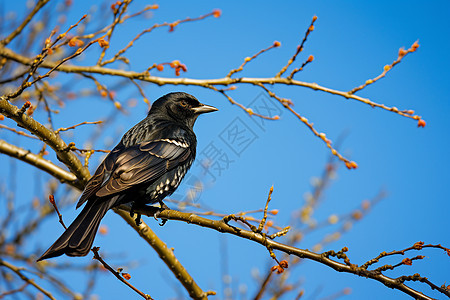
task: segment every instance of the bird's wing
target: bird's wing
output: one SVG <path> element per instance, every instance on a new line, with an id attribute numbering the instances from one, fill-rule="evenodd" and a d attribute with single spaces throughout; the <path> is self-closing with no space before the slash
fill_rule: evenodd
<path id="1" fill-rule="evenodd" d="M 130 147 L 115 150 L 108 155 L 88 183 L 76 207 L 80 206 L 88 199 L 94 195 L 101 197 L 112 195 L 125 190 L 133 186 L 146 182 L 150 182 L 160 177 L 167 171 L 187 162 L 193 158 L 193 154 L 188 144 L 172 139 L 161 139 L 140 144 Z"/>

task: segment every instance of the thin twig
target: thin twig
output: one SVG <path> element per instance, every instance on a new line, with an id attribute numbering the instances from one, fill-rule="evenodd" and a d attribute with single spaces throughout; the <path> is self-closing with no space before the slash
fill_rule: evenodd
<path id="1" fill-rule="evenodd" d="M 273 192 L 274 189 L 273 186 L 271 186 L 265 206 L 263 212 L 263 218 L 262 218 L 257 230 L 257 232 L 262 232 L 263 229 L 265 225 L 267 218 L 267 212 L 269 203 L 271 200 L 271 196 Z"/>
<path id="2" fill-rule="evenodd" d="M 382 252 L 376 257 L 368 261 L 362 265 L 361 264 L 361 268 L 365 268 L 366 269 L 373 264 L 379 262 L 380 259 L 388 256 L 397 255 L 403 255 L 407 252 L 413 250 L 421 250 L 424 248 L 435 248 L 440 249 L 444 251 L 449 255 L 450 255 L 450 249 L 443 246 L 439 244 L 429 244 L 425 245 L 424 242 L 420 241 L 416 242 L 413 246 L 406 248 L 402 250 L 396 250 L 389 252 Z"/>
<path id="3" fill-rule="evenodd" d="M 218 92 L 225 96 L 230 103 L 237 106 L 242 109 L 251 116 L 254 115 L 261 118 L 269 120 L 278 120 L 279 118 L 279 116 L 270 117 L 270 116 L 263 115 L 256 113 L 250 108 L 248 108 L 241 104 L 236 101 L 226 93 L 224 89 L 219 89 L 212 85 L 207 85 L 206 87 L 213 90 Z"/>
<path id="4" fill-rule="evenodd" d="M 149 295 L 144 293 L 129 283 L 119 272 L 115 270 L 104 261 L 101 257 L 98 252 L 100 248 L 98 247 L 94 247 L 90 250 L 95 254 L 93 258 L 97 260 L 109 271 L 120 281 L 129 287 L 145 299 L 150 300 L 154 299 Z"/>
<path id="5" fill-rule="evenodd" d="M 5 125 L 1 124 L 0 123 L 0 128 L 3 129 L 8 130 L 17 134 L 20 135 L 30 138 L 35 139 L 39 139 L 36 136 L 30 135 L 22 131 L 19 131 L 13 128 L 11 128 Z"/>
<path id="6" fill-rule="evenodd" d="M 0 85 L 11 82 L 15 81 L 19 79 L 25 75 L 29 72 L 29 70 L 25 70 L 16 75 L 10 78 L 3 80 L 0 81 Z"/>
<path id="7" fill-rule="evenodd" d="M 226 77 L 230 77 L 234 74 L 243 70 L 244 66 L 251 61 L 257 57 L 261 54 L 273 48 L 281 46 L 279 45 L 281 44 L 277 41 L 275 41 L 272 45 L 267 48 L 261 50 L 255 54 L 251 57 L 246 57 L 240 67 L 230 70 L 230 71 L 226 76 Z"/>
<path id="8" fill-rule="evenodd" d="M 37 12 L 39 12 L 44 5 L 50 1 L 48 0 L 39 0 L 34 6 L 32 11 L 27 16 L 23 22 L 7 37 L 1 41 L 0 42 L 0 46 L 5 46 L 11 42 L 15 37 L 19 35 L 31 20 Z"/>
<path id="9" fill-rule="evenodd" d="M 275 270 L 271 269 L 270 270 L 262 283 L 260 289 L 259 289 L 257 294 L 254 298 L 254 300 L 260 300 L 263 295 L 266 289 L 274 271 Z"/>
<path id="10" fill-rule="evenodd" d="M 150 107 L 151 106 L 150 102 L 146 96 L 144 91 L 140 85 L 133 79 L 130 79 L 132 83 L 136 86 L 139 92 L 143 98 L 144 102 Z"/>
<path id="11" fill-rule="evenodd" d="M 1 294 L 0 295 L 0 299 L 2 299 L 9 295 L 11 295 L 13 294 L 22 292 L 29 284 L 30 283 L 26 282 L 20 287 L 19 288 L 4 292 Z"/>
<path id="12" fill-rule="evenodd" d="M 100 66 L 104 66 L 111 63 L 115 61 L 124 53 L 143 35 L 147 33 L 149 33 L 155 29 L 161 27 L 170 27 L 170 31 L 174 31 L 173 30 L 177 25 L 188 22 L 198 21 L 206 18 L 210 16 L 217 16 L 217 12 L 216 10 L 212 12 L 195 18 L 187 18 L 170 23 L 169 22 L 165 22 L 161 24 L 156 24 L 149 28 L 144 30 L 133 38 L 128 44 L 127 46 L 117 52 L 111 59 L 104 61 L 100 63 Z"/>
<path id="13" fill-rule="evenodd" d="M 25 282 L 33 286 L 39 291 L 49 298 L 49 299 L 56 300 L 51 293 L 46 290 L 37 284 L 36 284 L 34 280 L 26 276 L 22 273 L 23 269 L 15 266 L 7 262 L 0 258 L 0 266 L 3 266 L 9 269 L 15 273 Z"/>
<path id="14" fill-rule="evenodd" d="M 302 116 L 291 107 L 285 99 L 283 99 L 268 89 L 262 84 L 255 84 L 267 92 L 269 96 L 277 100 L 287 109 L 292 113 L 303 123 L 313 132 L 313 134 L 320 138 L 326 145 L 330 149 L 332 154 L 336 156 L 339 160 L 343 161 L 348 169 L 353 169 L 357 168 L 357 163 L 346 158 L 337 151 L 332 145 L 332 141 L 326 137 L 325 133 L 320 133 L 314 128 L 312 123 L 306 118 Z"/>
<path id="15" fill-rule="evenodd" d="M 56 135 L 57 134 L 62 131 L 67 131 L 73 129 L 74 129 L 79 126 L 89 124 L 100 124 L 104 122 L 100 120 L 101 121 L 88 121 L 82 122 L 78 124 L 65 128 L 60 128 L 56 130 L 55 131 Z"/>
<path id="16" fill-rule="evenodd" d="M 54 197 L 54 195 L 49 195 L 49 201 L 53 206 L 57 214 L 59 219 L 59 223 L 63 226 L 66 231 L 67 229 L 67 228 L 63 221 L 62 216 L 57 207 Z"/>
<path id="17" fill-rule="evenodd" d="M 81 53 L 77 53 L 79 49 L 74 54 L 63 60 L 59 63 L 51 70 L 44 75 L 36 78 L 31 82 L 28 81 L 35 73 L 38 68 L 44 61 L 47 56 L 53 51 L 52 47 L 57 44 L 60 40 L 64 38 L 70 30 L 79 25 L 80 22 L 86 18 L 85 14 L 76 24 L 72 25 L 63 33 L 58 35 L 58 37 L 51 43 L 52 36 L 56 34 L 56 30 L 53 30 L 48 38 L 46 39 L 44 48 L 42 48 L 41 53 L 37 55 L 30 65 L 30 69 L 27 76 L 23 81 L 21 85 L 17 89 L 17 90 L 5 96 L 7 100 L 9 99 L 13 99 L 20 95 L 25 89 L 31 86 L 41 79 L 49 76 L 51 72 L 66 61 L 74 57 L 79 55 Z"/>
<path id="18" fill-rule="evenodd" d="M 397 59 L 392 63 L 389 65 L 385 65 L 381 74 L 376 77 L 372 79 L 367 80 L 365 83 L 355 88 L 348 92 L 349 94 L 353 94 L 356 92 L 361 90 L 367 86 L 374 83 L 385 76 L 393 67 L 402 61 L 402 60 L 407 54 L 415 52 L 419 47 L 419 45 L 417 41 L 413 43 L 413 44 L 409 49 L 405 50 L 403 49 L 405 48 L 400 48 L 399 51 Z"/>
<path id="19" fill-rule="evenodd" d="M 130 15 L 126 15 L 122 18 L 122 22 L 130 18 L 133 18 L 137 16 L 141 15 L 149 10 L 155 10 L 159 8 L 159 5 L 155 4 L 151 5 L 148 5 L 143 9 L 142 10 Z"/>
<path id="20" fill-rule="evenodd" d="M 295 53 L 289 60 L 287 64 L 277 73 L 275 77 L 278 78 L 282 76 L 286 71 L 290 65 L 294 62 L 298 54 L 303 51 L 303 47 L 309 35 L 314 29 L 314 24 L 317 19 L 317 16 L 314 16 L 312 19 L 311 23 L 307 30 L 301 43 L 298 47 L 297 45 L 297 49 Z"/>
<path id="21" fill-rule="evenodd" d="M 310 63 L 314 60 L 314 56 L 312 55 L 310 55 L 306 61 L 301 65 L 301 67 L 294 69 L 291 73 L 287 78 L 290 79 L 292 79 L 296 73 L 299 73 L 297 72 L 302 71 L 305 66 Z"/>
<path id="22" fill-rule="evenodd" d="M 128 6 L 131 1 L 132 0 L 126 0 L 124 1 L 119 1 L 115 3 L 117 4 L 113 4 L 114 10 L 113 9 L 114 16 L 114 20 L 106 34 L 107 39 L 109 44 L 110 40 L 111 42 L 111 37 L 114 31 L 114 30 L 119 22 L 121 22 L 122 15 L 126 12 Z M 102 61 L 105 55 L 108 48 L 109 47 L 103 47 L 102 51 L 97 62 L 97 65 L 102 65 Z M 117 5 L 119 7 L 114 7 Z"/>

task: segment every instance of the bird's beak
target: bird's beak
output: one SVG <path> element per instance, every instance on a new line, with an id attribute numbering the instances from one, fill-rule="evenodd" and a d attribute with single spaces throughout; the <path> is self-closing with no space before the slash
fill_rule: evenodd
<path id="1" fill-rule="evenodd" d="M 201 106 L 192 108 L 195 114 L 200 114 L 207 113 L 215 111 L 218 111 L 218 109 L 212 106 L 202 104 Z"/>

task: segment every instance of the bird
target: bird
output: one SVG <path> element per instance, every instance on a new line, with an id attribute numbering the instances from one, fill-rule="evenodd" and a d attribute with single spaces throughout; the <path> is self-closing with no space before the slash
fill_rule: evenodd
<path id="1" fill-rule="evenodd" d="M 165 197 L 171 195 L 178 187 L 183 178 L 195 159 L 197 142 L 196 136 L 193 130 L 194 124 L 200 114 L 218 111 L 215 107 L 201 103 L 192 95 L 182 92 L 172 92 L 157 99 L 152 105 L 146 117 L 124 134 L 121 140 L 117 145 L 105 158 L 87 184 L 77 204 L 76 208 L 86 204 L 79 214 L 67 229 L 37 261 L 59 256 L 65 254 L 69 256 L 86 256 L 91 248 L 101 220 L 109 209 L 125 204 L 131 205 L 132 209 L 145 205 L 159 203 L 162 210 L 168 207 L 162 202 Z M 141 222 L 139 213 L 136 222 Z"/>

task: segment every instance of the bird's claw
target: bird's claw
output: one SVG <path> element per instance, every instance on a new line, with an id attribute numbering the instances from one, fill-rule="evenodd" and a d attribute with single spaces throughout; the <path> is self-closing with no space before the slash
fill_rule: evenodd
<path id="1" fill-rule="evenodd" d="M 135 217 L 135 222 L 136 226 L 141 226 L 139 225 L 143 222 L 141 222 L 141 215 L 140 213 L 136 213 L 137 215 L 136 219 Z M 135 213 L 134 208 L 135 210 L 135 203 L 133 203 L 130 209 L 130 217 L 134 218 Z"/>
<path id="2" fill-rule="evenodd" d="M 160 221 L 158 219 L 160 213 L 164 210 L 166 209 L 160 209 L 154 213 L 153 217 L 154 217 L 156 221 Z M 164 226 L 168 220 L 169 219 L 162 218 L 161 224 L 160 222 L 159 224 L 160 226 Z"/>
<path id="3" fill-rule="evenodd" d="M 137 216 L 135 220 L 136 226 L 140 226 L 141 222 L 142 224 L 141 219 L 141 214 L 139 213 L 137 213 Z M 133 214 L 134 216 L 134 213 Z"/>
<path id="4" fill-rule="evenodd" d="M 164 202 L 160 201 L 160 205 L 161 207 L 155 212 L 153 216 L 154 216 L 155 220 L 158 221 L 158 218 L 161 212 L 165 210 L 169 210 L 169 208 Z M 168 220 L 169 219 L 165 219 L 163 217 L 161 223 L 159 223 L 160 226 L 164 226 Z"/>

